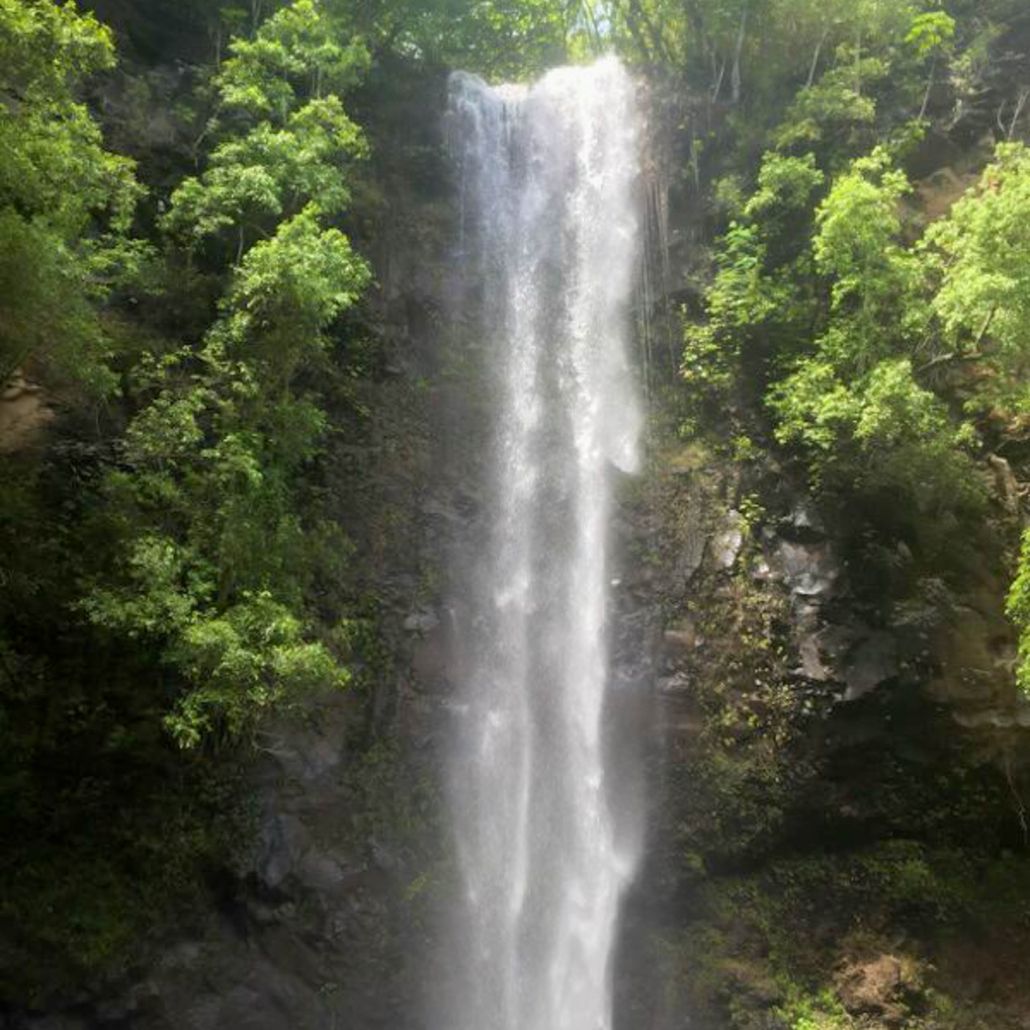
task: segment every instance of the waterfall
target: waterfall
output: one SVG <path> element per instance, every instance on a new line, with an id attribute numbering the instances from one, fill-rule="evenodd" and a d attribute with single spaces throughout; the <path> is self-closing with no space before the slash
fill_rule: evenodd
<path id="1" fill-rule="evenodd" d="M 462 681 L 455 705 L 448 792 L 460 884 L 455 906 L 451 963 L 457 970 L 443 1030 L 607 1030 L 611 1025 L 611 960 L 621 894 L 634 872 L 640 847 L 639 818 L 621 819 L 607 757 L 609 528 L 614 478 L 636 469 L 641 416 L 627 346 L 634 275 L 638 260 L 638 119 L 632 82 L 616 59 L 604 59 L 590 67 L 555 69 L 531 87 L 492 86 L 460 72 L 450 80 L 449 127 L 462 187 L 463 276 L 478 307 L 477 323 L 490 372 L 486 393 L 492 431 L 480 444 L 488 456 L 484 498 L 486 531 L 467 577 L 460 629 Z"/>

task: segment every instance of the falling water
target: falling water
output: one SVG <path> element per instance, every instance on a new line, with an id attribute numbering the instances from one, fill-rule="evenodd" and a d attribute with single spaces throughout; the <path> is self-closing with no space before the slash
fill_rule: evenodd
<path id="1" fill-rule="evenodd" d="M 488 530 L 469 578 L 461 629 L 464 683 L 456 710 L 449 793 L 460 878 L 452 951 L 458 971 L 444 1030 L 607 1030 L 611 1025 L 610 966 L 621 894 L 634 870 L 640 845 L 637 820 L 622 818 L 609 753 L 608 541 L 613 478 L 636 468 L 640 414 L 627 353 L 629 306 L 637 260 L 638 115 L 631 81 L 617 60 L 605 59 L 590 67 L 555 69 L 532 87 L 491 87 L 464 73 L 452 77 L 449 122 L 462 183 L 464 274 L 479 301 L 479 323 L 491 368 L 489 478 L 485 494 Z"/>

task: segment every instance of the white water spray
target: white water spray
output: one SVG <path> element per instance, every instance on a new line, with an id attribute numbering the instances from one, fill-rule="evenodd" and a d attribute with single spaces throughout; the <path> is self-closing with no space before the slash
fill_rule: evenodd
<path id="1" fill-rule="evenodd" d="M 639 125 L 632 82 L 617 60 L 607 58 L 590 67 L 556 69 L 531 88 L 489 87 L 473 76 L 458 73 L 451 81 L 449 124 L 462 179 L 465 272 L 481 290 L 481 323 L 494 376 L 487 504 L 489 533 L 471 575 L 462 634 L 464 682 L 456 713 L 449 790 L 461 885 L 454 927 L 456 978 L 444 1030 L 608 1030 L 612 1022 L 610 970 L 620 899 L 639 859 L 639 820 L 620 821 L 606 759 L 608 537 L 614 470 L 635 470 L 641 418 L 627 352 L 630 300 L 638 254 L 637 196 Z"/>

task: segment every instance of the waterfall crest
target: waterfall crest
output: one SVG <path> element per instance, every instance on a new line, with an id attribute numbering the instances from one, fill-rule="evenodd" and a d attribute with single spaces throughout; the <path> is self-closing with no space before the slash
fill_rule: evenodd
<path id="1" fill-rule="evenodd" d="M 611 1025 L 610 965 L 620 897 L 637 864 L 640 830 L 622 827 L 606 771 L 605 705 L 609 679 L 607 626 L 609 529 L 612 485 L 616 470 L 636 470 L 641 416 L 627 350 L 629 307 L 638 255 L 637 179 L 640 128 L 632 81 L 617 60 L 607 58 L 589 67 L 556 69 L 531 87 L 492 87 L 462 72 L 450 80 L 449 128 L 462 182 L 464 277 L 473 277 L 481 298 L 480 325 L 492 372 L 490 480 L 485 491 L 488 532 L 472 569 L 460 632 L 463 682 L 455 709 L 448 788 L 460 883 L 454 931 L 458 984 L 450 1001 L 445 1030 L 607 1030 Z"/>

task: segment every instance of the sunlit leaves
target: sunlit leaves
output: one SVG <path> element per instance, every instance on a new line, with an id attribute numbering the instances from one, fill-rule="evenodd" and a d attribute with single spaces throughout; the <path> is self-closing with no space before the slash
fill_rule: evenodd
<path id="1" fill-rule="evenodd" d="M 904 348 L 923 325 L 925 310 L 917 301 L 918 261 L 900 242 L 899 200 L 910 190 L 905 176 L 891 166 L 890 157 L 879 147 L 870 156 L 856 160 L 847 173 L 838 179 L 818 210 L 813 252 L 817 270 L 830 281 L 833 318 L 820 346 L 842 367 L 858 371 Z"/>
<path id="2" fill-rule="evenodd" d="M 948 47 L 954 38 L 956 27 L 955 20 L 946 12 L 937 10 L 919 14 L 914 20 L 905 40 L 916 52 L 921 57 L 925 58 Z"/>
<path id="3" fill-rule="evenodd" d="M 132 541 L 124 560 L 124 572 L 134 588 L 130 591 L 99 589 L 92 591 L 81 606 L 98 626 L 127 635 L 131 639 L 151 637 L 162 639 L 187 627 L 199 603 L 212 592 L 213 584 L 176 541 L 166 537 L 147 535 Z"/>
<path id="4" fill-rule="evenodd" d="M 1030 531 L 1026 531 L 1023 536 L 1017 572 L 1007 598 L 1006 612 L 1019 629 L 1019 663 L 1017 667 L 1017 679 L 1024 692 L 1030 693 Z"/>
<path id="5" fill-rule="evenodd" d="M 814 84 L 803 89 L 792 104 L 775 136 L 776 144 L 781 147 L 809 146 L 818 141 L 841 139 L 848 142 L 858 131 L 873 125 L 876 113 L 876 102 L 868 92 L 869 86 L 885 78 L 890 66 L 879 56 L 865 56 L 853 62 L 845 60 L 829 70 Z"/>
<path id="6" fill-rule="evenodd" d="M 818 209 L 812 246 L 815 268 L 829 288 L 828 320 L 813 342 L 814 355 L 801 359 L 792 374 L 773 387 L 769 401 L 778 421 L 776 436 L 783 443 L 796 444 L 807 454 L 813 474 L 823 484 L 850 482 L 868 492 L 886 488 L 910 496 L 924 510 L 978 502 L 981 488 L 964 450 L 968 430 L 952 421 L 946 405 L 916 381 L 910 355 L 929 330 L 929 315 L 918 255 L 903 243 L 899 203 L 910 188 L 904 175 L 893 167 L 887 152 L 880 148 L 857 160 L 835 182 Z"/>
<path id="7" fill-rule="evenodd" d="M 816 166 L 814 155 L 810 153 L 795 157 L 770 152 L 765 157 L 759 171 L 757 188 L 745 205 L 744 212 L 749 219 L 756 220 L 769 218 L 778 219 L 787 214 L 803 210 L 807 207 L 814 191 L 820 186 L 824 178 L 823 174 Z"/>
<path id="8" fill-rule="evenodd" d="M 811 156 L 766 155 L 754 194 L 742 205 L 748 225 L 733 225 L 720 245 L 717 275 L 707 294 L 706 322 L 686 328 L 685 374 L 688 382 L 716 384 L 725 391 L 743 376 L 748 350 L 765 347 L 775 372 L 766 397 L 777 441 L 804 457 L 814 483 L 823 489 L 873 495 L 887 491 L 927 513 L 981 505 L 984 492 L 967 451 L 974 438 L 943 401 L 919 381 L 913 358 L 933 331 L 931 299 L 927 294 L 923 255 L 905 239 L 901 206 L 910 186 L 885 149 L 877 148 L 838 175 L 821 201 L 814 203 L 823 179 Z"/>
<path id="9" fill-rule="evenodd" d="M 217 82 L 225 106 L 253 116 L 266 117 L 282 122 L 302 98 L 341 92 L 354 85 L 368 65 L 368 54 L 360 39 L 344 39 L 343 28 L 319 0 L 296 0 L 266 20 L 253 39 L 237 38 L 230 47 L 231 55 L 224 65 Z"/>
<path id="10" fill-rule="evenodd" d="M 227 304 L 246 320 L 248 330 L 254 333 L 289 331 L 295 338 L 294 343 L 284 339 L 283 346 L 301 348 L 320 343 L 319 332 L 342 311 L 353 304 L 367 283 L 369 276 L 367 265 L 354 253 L 346 236 L 335 228 L 322 229 L 319 224 L 317 207 L 311 205 L 295 217 L 281 224 L 272 239 L 259 242 L 248 252 L 233 279 L 227 298 Z"/>
<path id="11" fill-rule="evenodd" d="M 100 390 L 108 388 L 103 334 L 90 302 L 104 298 L 108 288 L 134 264 L 142 252 L 123 241 L 141 191 L 134 179 L 132 162 L 105 150 L 99 128 L 77 95 L 87 75 L 110 68 L 114 60 L 111 34 L 91 17 L 78 14 L 74 5 L 27 0 L 0 0 L 0 339 L 0 380 L 5 380 L 17 365 L 31 356 Z M 54 306 L 52 297 L 62 297 L 62 305 Z"/>
<path id="12" fill-rule="evenodd" d="M 820 486 L 872 492 L 889 489 L 895 496 L 909 496 L 924 514 L 983 503 L 983 489 L 964 447 L 969 439 L 967 428 L 955 425 L 942 401 L 915 381 L 910 360 L 902 358 L 881 361 L 864 374 L 848 380 L 829 359 L 818 357 L 802 361 L 795 372 L 772 389 L 770 403 L 778 418 L 776 437 L 781 443 L 797 445 L 807 457 L 815 480 Z"/>
<path id="13" fill-rule="evenodd" d="M 1030 368 L 1030 151 L 1023 144 L 1000 144 L 995 161 L 985 171 L 977 188 L 953 206 L 950 217 L 933 226 L 927 236 L 927 256 L 938 270 L 940 285 L 933 302 L 948 344 L 959 353 L 982 352 L 987 365 L 995 371 L 993 382 L 985 392 L 985 400 L 1027 414 L 1030 407 L 1027 385 Z"/>
<path id="14" fill-rule="evenodd" d="M 741 221 L 733 222 L 720 242 L 715 279 L 706 293 L 704 321 L 686 323 L 682 374 L 696 395 L 711 401 L 723 396 L 740 373 L 740 363 L 749 350 L 792 333 L 796 319 L 806 317 L 795 286 L 800 277 L 793 274 L 794 262 L 799 259 L 798 237 L 811 219 L 811 198 L 824 179 L 810 154 L 799 157 L 769 153 L 759 172 L 757 189 L 742 206 Z"/>
<path id="15" fill-rule="evenodd" d="M 276 601 L 268 592 L 244 593 L 238 602 L 216 617 L 197 616 L 190 620 L 168 653 L 168 659 L 184 670 L 197 687 L 182 698 L 165 722 L 181 747 L 193 747 L 218 732 L 238 739 L 254 726 L 263 714 L 306 696 L 314 689 L 344 686 L 349 678 L 323 644 L 305 640 L 305 627 L 289 609 Z"/>
<path id="16" fill-rule="evenodd" d="M 370 279 L 368 268 L 333 221 L 349 203 L 348 162 L 365 154 L 364 140 L 336 92 L 352 84 L 367 60 L 360 41 L 346 42 L 338 21 L 314 0 L 296 0 L 270 17 L 252 39 L 236 40 L 216 84 L 221 102 L 205 171 L 179 184 L 162 224 L 173 244 L 220 267 L 223 289 L 217 317 L 197 345 L 145 363 L 137 377 L 143 404 L 124 435 L 121 467 L 109 474 L 103 486 L 128 556 L 108 580 L 94 582 L 83 607 L 100 627 L 129 635 L 156 635 L 162 659 L 182 681 L 182 693 L 166 724 L 182 747 L 243 735 L 262 714 L 305 689 L 343 684 L 347 676 L 327 649 L 310 639 L 312 626 L 304 611 L 307 588 L 329 534 L 315 515 L 298 511 L 297 490 L 304 467 L 316 457 L 328 423 L 314 391 L 300 383 L 318 369 L 331 342 L 326 332 L 358 298 Z"/>
<path id="17" fill-rule="evenodd" d="M 941 359 L 966 358 L 979 368 L 977 388 L 968 403 L 975 410 L 990 410 L 997 420 L 1016 428 L 1030 424 L 1030 152 L 1024 144 L 1004 143 L 998 146 L 994 162 L 986 168 L 977 186 L 954 205 L 949 217 L 932 226 L 922 252 L 931 268 L 935 294 L 932 307 L 939 320 L 942 334 Z M 1016 576 L 1008 598 L 1008 612 L 1020 631 L 1019 681 L 1025 690 L 1030 690 L 1030 534 L 1024 538 Z"/>
<path id="18" fill-rule="evenodd" d="M 177 235 L 197 241 L 209 236 L 238 232 L 242 240 L 252 236 L 280 218 L 297 213 L 306 203 L 313 202 L 325 216 L 340 212 L 349 201 L 349 190 L 340 169 L 343 161 L 364 154 L 364 137 L 345 113 L 339 98 L 334 96 L 309 102 L 291 115 L 282 129 L 263 121 L 242 137 L 231 137 L 212 151 L 209 168 L 201 178 L 186 179 L 175 192 L 165 226 Z"/>

